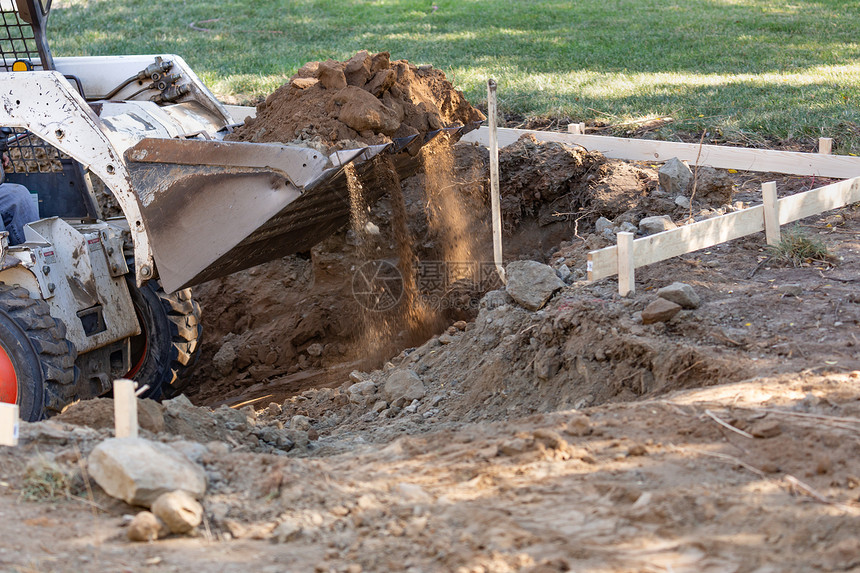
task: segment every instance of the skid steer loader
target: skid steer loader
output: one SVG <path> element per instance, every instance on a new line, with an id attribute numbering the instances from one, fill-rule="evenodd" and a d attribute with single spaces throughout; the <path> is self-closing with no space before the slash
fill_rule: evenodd
<path id="1" fill-rule="evenodd" d="M 158 399 L 176 393 L 198 347 L 201 332 L 199 307 L 194 301 L 189 287 L 292 253 L 304 252 L 349 221 L 349 201 L 344 167 L 352 163 L 373 201 L 384 192 L 380 164 L 393 165 L 402 177 L 418 170 L 415 151 L 434 134 L 328 154 L 303 146 L 228 142 L 223 139 L 237 123 L 182 59 L 174 55 L 53 58 L 44 34 L 51 0 L 0 0 L 0 127 L 0 149 L 9 159 L 5 180 L 27 186 L 42 218 L 25 226 L 25 243 L 13 245 L 0 233 L 0 401 L 19 404 L 22 419 L 37 420 L 61 410 L 72 401 L 108 394 L 116 377 L 129 377 L 149 387 L 145 395 Z M 107 217 L 93 187 L 104 188 L 123 216 Z M 454 137 L 475 126 L 448 127 Z"/>

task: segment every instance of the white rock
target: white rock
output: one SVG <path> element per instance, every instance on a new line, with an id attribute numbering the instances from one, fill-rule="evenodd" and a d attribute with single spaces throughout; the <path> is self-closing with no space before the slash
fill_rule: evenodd
<path id="1" fill-rule="evenodd" d="M 699 307 L 700 303 L 700 299 L 691 286 L 685 283 L 675 282 L 657 291 L 657 296 L 664 299 L 675 303 L 686 309 L 694 309 Z"/>
<path id="2" fill-rule="evenodd" d="M 427 394 L 421 379 L 416 373 L 411 370 L 405 370 L 397 370 L 391 373 L 386 381 L 382 392 L 385 399 L 390 403 L 402 399 L 410 403 L 414 400 L 420 400 Z"/>
<path id="3" fill-rule="evenodd" d="M 127 536 L 130 541 L 141 542 L 151 542 L 156 540 L 161 533 L 166 533 L 164 524 L 160 522 L 154 514 L 148 511 L 142 511 L 133 517 L 128 526 L 127 532 Z"/>
<path id="4" fill-rule="evenodd" d="M 657 233 L 676 228 L 678 226 L 672 221 L 670 217 L 663 215 L 655 216 L 643 218 L 639 223 L 639 230 L 644 234 L 648 235 Z"/>
<path id="5" fill-rule="evenodd" d="M 658 171 L 658 179 L 661 187 L 671 195 L 686 194 L 689 190 L 692 184 L 693 176 L 692 170 L 684 163 L 677 158 L 672 158 L 663 165 Z"/>
<path id="6" fill-rule="evenodd" d="M 140 438 L 111 438 L 95 447 L 88 459 L 88 470 L 93 479 L 111 496 L 123 500 L 131 505 L 150 506 L 160 494 L 176 490 L 184 490 L 196 498 L 201 498 L 206 490 L 206 478 L 203 469 L 189 461 L 185 456 L 167 445 Z"/>
<path id="7" fill-rule="evenodd" d="M 153 503 L 151 510 L 154 515 L 164 522 L 170 531 L 177 534 L 186 533 L 192 530 L 202 522 L 203 508 L 201 504 L 185 491 L 179 490 L 160 495 Z"/>

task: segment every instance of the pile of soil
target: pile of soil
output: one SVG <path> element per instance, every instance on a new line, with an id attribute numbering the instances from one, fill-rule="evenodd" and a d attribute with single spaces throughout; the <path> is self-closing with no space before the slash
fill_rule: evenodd
<path id="1" fill-rule="evenodd" d="M 657 185 L 653 168 L 645 169 L 620 161 L 608 159 L 598 151 L 590 151 L 581 146 L 555 142 L 539 142 L 533 135 L 525 134 L 516 142 L 500 150 L 499 165 L 500 177 L 501 209 L 508 233 L 513 231 L 525 217 L 535 218 L 544 226 L 560 220 L 582 219 L 585 215 L 591 222 L 601 216 L 611 219 L 638 206 L 639 202 Z"/>
<path id="2" fill-rule="evenodd" d="M 371 53 L 362 50 L 345 62 L 330 60 L 305 64 L 287 83 L 268 96 L 264 102 L 258 105 L 256 118 L 250 118 L 230 136 L 231 140 L 257 142 L 306 142 L 330 148 L 344 147 L 356 141 L 366 144 L 389 144 L 393 139 L 426 133 L 450 126 L 467 125 L 485 120 L 484 114 L 470 105 L 459 91 L 455 90 L 442 71 L 426 66 L 417 67 L 405 60 L 391 61 L 389 52 Z M 412 150 L 418 151 L 419 141 Z"/>
<path id="3" fill-rule="evenodd" d="M 237 403 L 243 395 L 256 395 L 276 385 L 278 396 L 316 386 L 338 386 L 351 369 L 374 369 L 405 348 L 419 345 L 455 321 L 475 318 L 483 294 L 500 285 L 493 269 L 487 149 L 472 144 L 433 146 L 430 162 L 419 174 L 402 181 L 408 231 L 417 270 L 416 281 L 420 296 L 442 317 L 417 338 L 404 330 L 374 335 L 391 338 L 375 352 L 367 344 L 367 312 L 355 295 L 356 279 L 370 261 L 397 261 L 399 256 L 391 199 L 387 195 L 373 206 L 365 219 L 379 230 L 375 235 L 347 227 L 313 248 L 310 258 L 289 257 L 199 286 L 194 292 L 203 307 L 205 337 L 199 363 L 187 391 L 194 402 L 208 404 Z M 633 167 L 572 145 L 538 142 L 526 137 L 500 151 L 502 203 L 506 224 L 505 253 L 509 259 L 528 258 L 546 262 L 557 247 L 598 216 L 610 216 L 627 207 L 637 207 L 657 180 L 653 168 Z M 456 219 L 458 229 L 433 224 L 433 187 L 438 163 L 449 164 L 443 184 L 457 199 L 438 207 L 450 215 L 455 209 L 469 215 Z M 473 246 L 452 258 L 450 244 Z M 447 280 L 457 267 L 468 270 L 460 280 Z M 578 204 L 580 212 L 572 213 L 559 203 Z M 384 319 L 383 313 L 373 312 L 375 318 Z"/>

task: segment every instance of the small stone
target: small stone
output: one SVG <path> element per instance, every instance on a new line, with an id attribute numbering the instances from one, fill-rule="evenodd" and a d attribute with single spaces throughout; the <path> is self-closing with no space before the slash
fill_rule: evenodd
<path id="1" fill-rule="evenodd" d="M 592 432 L 589 416 L 581 415 L 575 415 L 567 424 L 563 432 L 576 437 L 586 436 Z"/>
<path id="2" fill-rule="evenodd" d="M 691 207 L 691 203 L 690 199 L 682 195 L 680 195 L 675 198 L 674 203 L 679 207 L 684 209 L 688 209 Z"/>
<path id="3" fill-rule="evenodd" d="M 272 538 L 279 543 L 286 543 L 294 540 L 298 538 L 302 532 L 302 527 L 293 521 L 291 520 L 285 520 L 276 526 L 272 533 Z"/>
<path id="4" fill-rule="evenodd" d="M 643 310 L 641 315 L 643 324 L 650 324 L 667 321 L 674 317 L 682 308 L 680 305 L 662 298 L 658 298 L 652 302 Z"/>
<path id="5" fill-rule="evenodd" d="M 788 296 L 799 297 L 802 293 L 803 290 L 801 284 L 785 284 L 777 287 L 778 292 L 779 292 L 784 296 Z"/>
<path id="6" fill-rule="evenodd" d="M 365 402 L 367 398 L 375 393 L 377 389 L 376 384 L 371 380 L 365 380 L 365 381 L 354 384 L 347 389 L 347 393 L 349 402 L 358 404 Z"/>
<path id="7" fill-rule="evenodd" d="M 710 166 L 699 166 L 696 171 L 696 196 L 714 206 L 721 206 L 731 203 L 734 187 L 733 179 L 724 171 L 716 169 Z"/>
<path id="8" fill-rule="evenodd" d="M 627 455 L 630 456 L 642 456 L 647 454 L 647 449 L 644 445 L 640 444 L 635 444 L 629 448 Z"/>
<path id="9" fill-rule="evenodd" d="M 463 331 L 467 328 L 468 324 L 466 321 L 461 320 L 453 323 L 453 327 L 461 331 Z"/>
<path id="10" fill-rule="evenodd" d="M 130 541 L 139 542 L 150 542 L 155 541 L 158 537 L 163 525 L 154 514 L 148 511 L 142 511 L 135 516 L 128 525 L 127 536 Z"/>
<path id="11" fill-rule="evenodd" d="M 693 178 L 692 170 L 684 163 L 677 158 L 672 158 L 665 163 L 658 171 L 658 178 L 660 186 L 671 195 L 676 195 L 680 194 L 685 195 L 689 193 Z"/>
<path id="12" fill-rule="evenodd" d="M 364 382 L 366 378 L 364 374 L 356 370 L 352 370 L 349 375 L 349 380 L 354 383 Z"/>
<path id="13" fill-rule="evenodd" d="M 619 230 L 622 232 L 626 232 L 635 233 L 638 231 L 638 227 L 629 221 L 626 221 L 620 224 Z"/>
<path id="14" fill-rule="evenodd" d="M 295 88 L 301 90 L 309 88 L 319 83 L 319 80 L 315 78 L 294 78 L 290 81 L 290 85 Z"/>
<path id="15" fill-rule="evenodd" d="M 279 416 L 282 412 L 282 408 L 280 404 L 273 402 L 269 404 L 267 409 L 270 415 L 275 416 Z"/>
<path id="16" fill-rule="evenodd" d="M 513 299 L 524 308 L 535 311 L 543 307 L 556 291 L 564 287 L 565 283 L 558 277 L 553 269 L 547 265 L 534 261 L 523 260 L 510 262 L 506 267 L 506 275 L 507 279 L 506 290 Z"/>
<path id="17" fill-rule="evenodd" d="M 778 436 L 782 431 L 780 423 L 774 420 L 762 420 L 757 422 L 749 429 L 749 433 L 758 438 L 766 439 Z"/>
<path id="18" fill-rule="evenodd" d="M 195 528 L 202 522 L 203 506 L 187 493 L 180 490 L 163 494 L 156 499 L 152 506 L 152 513 L 167 525 L 170 531 L 177 534 L 187 533 Z"/>
<path id="19" fill-rule="evenodd" d="M 301 415 L 296 415 L 291 418 L 290 423 L 290 429 L 294 430 L 303 431 L 308 431 L 311 426 L 311 421 L 309 417 Z"/>
<path id="20" fill-rule="evenodd" d="M 677 225 L 666 215 L 647 217 L 640 220 L 638 229 L 645 235 L 649 235 L 677 228 Z"/>
<path id="21" fill-rule="evenodd" d="M 612 231 L 614 228 L 614 223 L 605 217 L 600 217 L 595 223 L 595 232 L 599 234 L 603 234 L 606 230 Z"/>
<path id="22" fill-rule="evenodd" d="M 383 411 L 388 407 L 388 403 L 384 400 L 378 400 L 373 406 L 371 410 L 376 413 L 379 413 Z"/>
<path id="23" fill-rule="evenodd" d="M 514 301 L 510 294 L 503 290 L 494 290 L 486 293 L 480 302 L 480 309 L 493 310 L 502 306 L 508 305 L 514 302 Z"/>
<path id="24" fill-rule="evenodd" d="M 307 353 L 311 356 L 318 357 L 322 355 L 324 349 L 323 345 L 318 343 L 314 343 L 307 347 Z"/>
<path id="25" fill-rule="evenodd" d="M 675 303 L 686 309 L 694 309 L 699 307 L 700 303 L 700 299 L 691 286 L 687 284 L 679 282 L 675 282 L 657 291 L 657 296 L 664 299 Z"/>
<path id="26" fill-rule="evenodd" d="M 227 375 L 232 371 L 234 363 L 238 357 L 232 344 L 227 343 L 222 345 L 220 349 L 215 354 L 212 359 L 212 364 L 217 373 L 223 376 Z"/>
<path id="27" fill-rule="evenodd" d="M 559 278 L 563 281 L 567 282 L 567 280 L 571 275 L 572 273 L 569 267 L 565 264 L 561 264 L 557 269 L 556 267 L 556 273 Z"/>
<path id="28" fill-rule="evenodd" d="M 423 383 L 420 377 L 411 370 L 406 369 L 393 371 L 388 377 L 383 388 L 383 396 L 389 402 L 393 403 L 400 399 L 410 402 L 421 399 L 427 394 Z"/>

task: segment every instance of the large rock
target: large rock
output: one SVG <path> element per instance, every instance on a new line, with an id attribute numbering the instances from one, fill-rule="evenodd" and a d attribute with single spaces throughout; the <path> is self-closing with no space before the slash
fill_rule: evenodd
<path id="1" fill-rule="evenodd" d="M 385 383 L 383 389 L 383 396 L 390 404 L 402 398 L 407 404 L 415 400 L 420 400 L 427 394 L 423 383 L 420 377 L 411 370 L 396 370 L 390 374 Z"/>
<path id="2" fill-rule="evenodd" d="M 347 86 L 347 80 L 343 69 L 339 63 L 330 60 L 320 63 L 318 70 L 318 77 L 319 81 L 325 89 L 332 90 L 341 90 Z"/>
<path id="3" fill-rule="evenodd" d="M 675 303 L 662 298 L 658 298 L 649 304 L 642 312 L 642 320 L 643 324 L 649 324 L 668 321 L 672 318 L 681 310 L 681 306 Z"/>
<path id="4" fill-rule="evenodd" d="M 639 231 L 646 235 L 649 235 L 677 228 L 677 226 L 667 215 L 662 215 L 658 216 L 652 216 L 641 219 L 639 223 Z"/>
<path id="5" fill-rule="evenodd" d="M 206 491 L 206 480 L 204 470 L 191 462 L 181 454 L 169 446 L 141 438 L 113 438 L 104 441 L 93 450 L 88 459 L 88 471 L 99 486 L 109 495 L 132 505 L 148 507 L 162 494 L 176 490 L 184 490 L 199 500 Z"/>
<path id="6" fill-rule="evenodd" d="M 694 309 L 699 307 L 700 303 L 700 299 L 691 286 L 685 283 L 675 282 L 657 291 L 657 296 L 661 298 L 675 303 L 686 309 Z"/>
<path id="7" fill-rule="evenodd" d="M 564 287 L 565 283 L 559 278 L 551 267 L 535 261 L 513 261 L 506 266 L 506 275 L 507 279 L 506 290 L 511 297 L 524 308 L 535 311 L 543 307 L 556 291 Z"/>
<path id="8" fill-rule="evenodd" d="M 341 106 L 338 115 L 339 120 L 356 131 L 362 132 L 367 130 L 392 135 L 400 125 L 397 113 L 384 105 L 381 101 L 365 90 L 354 86 L 349 86 L 339 91 L 335 96 L 334 102 Z"/>
<path id="9" fill-rule="evenodd" d="M 203 508 L 200 503 L 185 491 L 180 490 L 162 494 L 153 502 L 151 510 L 153 514 L 163 522 L 169 529 L 173 533 L 179 534 L 186 533 L 192 530 L 202 522 Z"/>
<path id="10" fill-rule="evenodd" d="M 672 158 L 663 165 L 658 171 L 658 178 L 660 186 L 671 195 L 689 195 L 693 179 L 693 174 L 690 168 L 677 158 Z"/>

